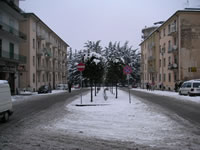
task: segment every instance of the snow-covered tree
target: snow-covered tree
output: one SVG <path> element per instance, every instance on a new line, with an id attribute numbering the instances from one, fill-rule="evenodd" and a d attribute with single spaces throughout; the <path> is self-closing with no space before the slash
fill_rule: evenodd
<path id="1" fill-rule="evenodd" d="M 80 82 L 80 73 L 77 69 L 77 65 L 81 62 L 82 57 L 82 53 L 81 51 L 77 52 L 75 49 L 75 53 L 72 53 L 72 49 L 71 49 L 69 54 L 68 61 L 68 81 L 72 84 L 79 84 Z"/>
<path id="2" fill-rule="evenodd" d="M 99 82 L 99 85 L 102 81 L 104 73 L 104 65 L 105 59 L 101 54 L 102 47 L 99 45 L 100 41 L 94 42 L 88 41 L 85 45 L 84 56 L 85 70 L 83 71 L 83 75 L 84 79 L 88 80 L 90 84 L 91 88 L 91 103 L 93 100 L 93 89 L 92 91 L 93 83 L 95 86 L 95 97 L 96 95 L 96 86 Z"/>

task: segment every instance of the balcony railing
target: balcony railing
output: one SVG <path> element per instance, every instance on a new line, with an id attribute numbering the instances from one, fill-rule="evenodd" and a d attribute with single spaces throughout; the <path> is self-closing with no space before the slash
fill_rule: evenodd
<path id="1" fill-rule="evenodd" d="M 170 28 L 170 31 L 168 35 L 177 35 L 175 34 L 177 30 L 176 28 L 176 24 L 172 24 Z"/>
<path id="2" fill-rule="evenodd" d="M 46 48 L 44 48 L 44 56 L 47 58 L 51 58 L 52 57 L 52 53 L 51 53 L 50 49 Z"/>
<path id="3" fill-rule="evenodd" d="M 37 52 L 37 53 L 38 56 L 42 56 L 43 54 L 43 50 L 42 49 L 38 49 Z"/>
<path id="4" fill-rule="evenodd" d="M 44 40 L 45 39 L 45 35 L 40 32 L 37 32 L 37 39 L 40 40 Z"/>
<path id="5" fill-rule="evenodd" d="M 152 73 L 156 72 L 156 69 L 153 67 L 149 67 L 148 70 L 148 72 Z"/>
<path id="6" fill-rule="evenodd" d="M 6 59 L 10 61 L 12 61 L 24 64 L 26 63 L 26 56 L 24 56 L 17 54 L 6 51 L 0 50 L 0 58 Z"/>
<path id="7" fill-rule="evenodd" d="M 173 70 L 178 69 L 178 65 L 175 63 L 171 64 L 168 64 L 168 68 L 169 70 Z"/>
<path id="8" fill-rule="evenodd" d="M 170 53 L 177 52 L 178 48 L 175 44 L 174 46 L 170 46 L 168 49 L 168 53 Z"/>
<path id="9" fill-rule="evenodd" d="M 155 56 L 149 56 L 148 58 L 148 62 L 149 61 L 155 60 Z"/>
<path id="10" fill-rule="evenodd" d="M 37 70 L 38 71 L 45 71 L 45 67 L 41 65 L 38 65 Z"/>
<path id="11" fill-rule="evenodd" d="M 0 30 L 2 30 L 8 32 L 13 35 L 19 37 L 21 39 L 26 40 L 26 38 L 27 38 L 25 34 L 16 29 L 9 25 L 1 21 L 0 22 Z"/>

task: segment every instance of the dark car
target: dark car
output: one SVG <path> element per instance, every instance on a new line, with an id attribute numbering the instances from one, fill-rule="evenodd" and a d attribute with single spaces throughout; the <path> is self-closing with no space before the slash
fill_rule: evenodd
<path id="1" fill-rule="evenodd" d="M 48 85 L 44 85 L 40 87 L 38 91 L 38 94 L 43 93 L 51 93 L 51 87 Z"/>

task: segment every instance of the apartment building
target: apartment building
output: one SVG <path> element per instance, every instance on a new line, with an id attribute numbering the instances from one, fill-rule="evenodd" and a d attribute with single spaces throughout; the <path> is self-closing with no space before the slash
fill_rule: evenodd
<path id="1" fill-rule="evenodd" d="M 28 59 L 27 63 L 20 64 L 21 71 L 20 76 L 20 88 L 31 88 L 32 91 L 37 91 L 40 86 L 45 85 L 51 85 L 52 88 L 55 88 L 56 85 L 60 83 L 67 83 L 67 52 L 68 44 L 64 41 L 53 31 L 37 16 L 33 12 L 24 14 L 25 19 L 20 25 L 21 30 L 27 34 L 27 42 L 20 44 L 20 50 L 21 54 L 26 55 Z"/>
<path id="2" fill-rule="evenodd" d="M 187 9 L 183 10 L 179 10 L 174 14 L 157 29 L 154 33 L 157 32 L 159 33 L 159 56 L 155 55 L 159 61 L 157 61 L 159 68 L 157 75 L 158 79 L 156 82 L 157 88 L 163 88 L 167 90 L 173 90 L 176 82 L 200 78 L 200 58 L 199 60 L 200 53 L 199 48 L 200 50 L 200 10 L 196 9 Z M 147 38 L 145 39 L 141 45 L 142 52 L 145 51 L 143 47 L 143 43 L 145 43 L 154 35 L 152 34 Z M 149 81 L 145 80 L 143 81 L 151 83 L 154 77 L 150 76 Z M 144 57 L 143 63 L 146 63 Z M 147 74 L 150 74 L 149 70 Z"/>
<path id="3" fill-rule="evenodd" d="M 158 67 L 159 59 L 159 33 L 157 30 L 158 27 L 156 26 L 152 26 L 154 27 L 149 27 L 142 30 L 144 36 L 141 37 L 145 39 L 140 45 L 141 47 L 141 84 L 143 88 L 145 87 L 146 83 L 156 83 L 158 79 L 159 65 Z"/>
<path id="4" fill-rule="evenodd" d="M 18 72 L 19 63 L 25 63 L 27 58 L 21 55 L 20 55 L 19 51 L 20 51 L 19 47 L 19 43 L 23 43 L 26 39 L 26 35 L 19 31 L 19 22 L 23 20 L 22 12 L 20 8 L 18 7 L 19 5 L 19 0 L 0 0 L 0 80 L 7 80 L 9 83 L 11 89 L 11 93 L 14 94 L 16 93 L 16 89 L 20 86 L 18 81 L 19 77 L 19 70 Z"/>

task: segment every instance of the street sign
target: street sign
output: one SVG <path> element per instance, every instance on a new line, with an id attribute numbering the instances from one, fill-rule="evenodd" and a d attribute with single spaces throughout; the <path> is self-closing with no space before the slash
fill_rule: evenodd
<path id="1" fill-rule="evenodd" d="M 77 66 L 78 71 L 79 71 L 81 72 L 85 70 L 85 64 L 81 63 L 80 62 Z"/>
<path id="2" fill-rule="evenodd" d="M 131 74 L 132 72 L 132 68 L 130 66 L 126 65 L 123 69 L 124 74 Z"/>

